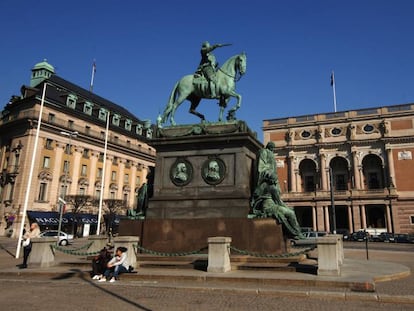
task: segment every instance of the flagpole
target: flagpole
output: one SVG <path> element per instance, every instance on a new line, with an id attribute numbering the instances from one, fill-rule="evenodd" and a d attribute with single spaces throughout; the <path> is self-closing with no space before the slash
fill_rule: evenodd
<path id="1" fill-rule="evenodd" d="M 335 81 L 334 72 L 335 71 L 332 71 L 331 78 L 331 85 L 333 89 L 333 93 L 334 107 L 334 111 L 336 114 L 337 110 L 336 93 Z"/>
<path id="2" fill-rule="evenodd" d="M 110 117 L 110 111 L 108 111 L 107 116 L 106 130 L 105 135 L 104 154 L 103 163 L 102 176 L 100 194 L 99 202 L 98 219 L 96 235 L 100 235 L 100 225 L 102 214 L 103 197 L 104 189 L 105 178 L 106 166 L 107 145 L 108 143 L 109 123 Z"/>
<path id="3" fill-rule="evenodd" d="M 48 83 L 44 82 L 40 108 L 37 127 L 32 156 L 31 164 L 25 194 L 25 198 L 24 202 L 22 220 L 21 218 L 21 223 L 15 258 L 19 258 L 23 233 L 28 205 L 29 197 L 31 193 L 31 187 L 34 168 L 37 151 L 38 142 L 39 138 L 41 123 L 46 91 L 47 84 Z"/>
<path id="4" fill-rule="evenodd" d="M 94 77 L 96 70 L 96 65 L 95 60 L 94 60 L 92 68 L 91 80 L 90 85 L 90 92 L 94 91 L 93 90 Z"/>

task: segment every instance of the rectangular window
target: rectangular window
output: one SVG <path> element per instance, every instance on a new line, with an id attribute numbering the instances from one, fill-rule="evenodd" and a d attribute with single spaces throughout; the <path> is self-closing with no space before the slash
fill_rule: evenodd
<path id="1" fill-rule="evenodd" d="M 60 190 L 60 197 L 62 198 L 66 196 L 67 192 L 67 190 L 68 186 L 64 184 L 62 184 Z"/>
<path id="2" fill-rule="evenodd" d="M 128 194 L 126 193 L 123 194 L 123 199 L 124 203 L 127 203 L 128 201 Z"/>
<path id="3" fill-rule="evenodd" d="M 112 181 L 116 181 L 116 171 L 112 171 L 111 175 L 111 179 Z"/>
<path id="4" fill-rule="evenodd" d="M 85 133 L 86 135 L 90 135 L 91 128 L 89 127 L 91 126 L 85 126 Z"/>
<path id="5" fill-rule="evenodd" d="M 343 190 L 347 190 L 347 186 L 345 176 L 345 175 L 340 174 L 342 175 L 336 175 L 336 185 L 335 189 L 339 191 Z"/>
<path id="6" fill-rule="evenodd" d="M 85 177 L 86 175 L 87 177 L 87 165 L 82 165 L 81 172 L 81 176 Z"/>
<path id="7" fill-rule="evenodd" d="M 110 194 L 110 199 L 115 199 L 115 192 L 111 191 Z"/>
<path id="8" fill-rule="evenodd" d="M 97 178 L 100 178 L 98 179 L 102 178 L 103 169 L 102 168 L 98 168 L 97 173 Z"/>
<path id="9" fill-rule="evenodd" d="M 48 184 L 43 182 L 41 183 L 40 183 L 38 199 L 38 201 L 46 201 L 47 185 Z"/>
<path id="10" fill-rule="evenodd" d="M 87 158 L 89 158 L 89 154 L 90 150 L 86 148 L 83 150 L 83 158 L 89 159 Z"/>
<path id="11" fill-rule="evenodd" d="M 114 142 L 117 143 L 118 143 L 119 139 L 119 137 L 118 136 L 114 136 Z"/>
<path id="12" fill-rule="evenodd" d="M 70 166 L 70 162 L 66 160 L 64 161 L 63 170 L 65 172 L 69 172 Z"/>
<path id="13" fill-rule="evenodd" d="M 103 131 L 100 132 L 100 137 L 101 139 L 105 139 L 105 132 Z"/>
<path id="14" fill-rule="evenodd" d="M 136 127 L 136 134 L 141 135 L 142 135 L 143 129 L 143 125 L 141 124 L 137 124 Z"/>
<path id="15" fill-rule="evenodd" d="M 65 153 L 67 154 L 71 154 L 71 147 L 68 143 L 65 147 Z"/>
<path id="16" fill-rule="evenodd" d="M 50 168 L 50 157 L 45 156 L 43 159 L 43 168 Z"/>
<path id="17" fill-rule="evenodd" d="M 100 189 L 96 189 L 95 194 L 96 198 L 99 199 L 100 197 L 100 192 L 101 194 Z"/>
<path id="18" fill-rule="evenodd" d="M 124 177 L 124 183 L 127 184 L 129 183 L 129 174 L 125 174 Z"/>
<path id="19" fill-rule="evenodd" d="M 45 148 L 51 150 L 53 149 L 53 145 L 51 144 L 53 144 L 53 140 L 51 139 L 46 139 Z"/>
<path id="20" fill-rule="evenodd" d="M 73 129 L 74 127 L 74 121 L 72 120 L 68 120 L 68 128 Z"/>
<path id="21" fill-rule="evenodd" d="M 51 113 L 49 113 L 48 118 L 48 122 L 50 123 L 54 123 L 55 121 L 55 115 Z"/>
<path id="22" fill-rule="evenodd" d="M 104 157 L 104 153 L 99 153 L 98 161 L 99 160 L 101 162 L 103 162 Z"/>
<path id="23" fill-rule="evenodd" d="M 410 216 L 411 225 L 412 224 L 414 224 L 414 216 Z"/>
<path id="24" fill-rule="evenodd" d="M 85 192 L 85 188 L 81 187 L 79 190 L 79 195 L 85 195 L 86 191 Z"/>
<path id="25" fill-rule="evenodd" d="M 118 165 L 118 158 L 117 157 L 113 157 L 113 162 L 112 160 L 113 165 Z"/>
<path id="26" fill-rule="evenodd" d="M 139 186 L 140 184 L 140 176 L 136 176 L 136 186 Z"/>

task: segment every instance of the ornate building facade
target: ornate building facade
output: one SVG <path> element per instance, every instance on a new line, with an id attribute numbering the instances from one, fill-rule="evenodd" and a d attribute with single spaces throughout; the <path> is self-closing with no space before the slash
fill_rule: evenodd
<path id="1" fill-rule="evenodd" d="M 401 233 L 414 233 L 414 185 L 411 179 L 414 174 L 414 104 L 401 105 L 286 118 L 263 120 L 264 144 L 272 140 L 276 145 L 275 157 L 278 165 L 279 180 L 284 201 L 294 209 L 302 227 L 310 227 L 316 230 L 333 231 L 333 229 L 347 229 L 351 232 L 369 228 L 376 228 L 382 231 Z"/>
<path id="2" fill-rule="evenodd" d="M 103 198 L 124 200 L 125 208 L 135 208 L 138 190 L 147 180 L 147 174 L 155 162 L 155 150 L 146 143 L 152 136 L 153 127 L 149 121 L 142 121 L 122 107 L 84 89 L 56 75 L 53 67 L 45 61 L 34 65 L 29 86 L 22 86 L 20 96 L 13 96 L 2 112 L 0 123 L 0 215 L 3 226 L 5 215 L 21 215 L 29 184 L 28 210 L 37 211 L 58 211 L 58 198 L 65 195 L 88 195 L 99 198 L 103 188 Z M 42 101 L 43 107 L 39 133 L 36 139 Z M 97 214 L 97 206 L 90 206 L 88 212 Z M 104 168 L 104 153 L 107 160 Z M 30 177 L 32 163 L 34 168 Z"/>

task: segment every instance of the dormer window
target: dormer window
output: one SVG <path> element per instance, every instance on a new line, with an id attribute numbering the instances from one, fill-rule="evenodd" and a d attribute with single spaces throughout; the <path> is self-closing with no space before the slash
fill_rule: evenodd
<path id="1" fill-rule="evenodd" d="M 73 95 L 74 94 L 69 94 L 67 97 L 66 102 L 66 106 L 72 109 L 75 109 L 76 107 L 77 96 Z"/>
<path id="2" fill-rule="evenodd" d="M 83 112 L 88 115 L 92 115 L 93 105 L 92 103 L 87 101 L 87 102 L 84 103 Z"/>
<path id="3" fill-rule="evenodd" d="M 100 120 L 106 121 L 107 119 L 108 110 L 104 109 L 105 108 L 100 108 L 99 112 L 98 117 Z"/>
<path id="4" fill-rule="evenodd" d="M 132 125 L 132 120 L 128 119 L 127 119 L 125 121 L 125 129 L 129 131 L 131 131 Z"/>
<path id="5" fill-rule="evenodd" d="M 112 118 L 112 124 L 118 126 L 119 126 L 120 120 L 121 116 L 120 118 L 120 115 L 116 114 L 114 114 Z"/>
<path id="6" fill-rule="evenodd" d="M 142 135 L 143 129 L 143 125 L 141 124 L 137 124 L 136 127 L 136 134 L 141 135 Z"/>

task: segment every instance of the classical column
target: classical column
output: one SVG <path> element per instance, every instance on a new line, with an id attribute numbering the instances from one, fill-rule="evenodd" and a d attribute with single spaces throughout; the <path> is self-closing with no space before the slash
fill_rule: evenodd
<path id="1" fill-rule="evenodd" d="M 330 231 L 330 223 L 329 210 L 329 206 L 324 206 L 324 213 L 325 227 L 325 231 Z"/>
<path id="2" fill-rule="evenodd" d="M 353 159 L 353 166 L 354 178 L 355 186 L 354 184 L 355 189 L 362 189 L 361 184 L 360 167 L 359 158 L 359 152 L 355 149 L 353 147 L 352 151 Z"/>
<path id="3" fill-rule="evenodd" d="M 137 177 L 136 179 L 137 173 L 137 162 L 132 162 L 130 171 L 131 173 L 130 180 L 131 190 L 131 194 L 129 198 L 129 206 L 136 207 L 136 206 L 135 195 L 136 197 L 135 189 L 141 185 L 137 185 L 136 183 Z"/>
<path id="4" fill-rule="evenodd" d="M 105 162 L 106 167 L 102 169 L 105 169 L 105 173 L 104 188 L 103 194 L 102 194 L 104 199 L 109 199 L 110 197 L 110 195 L 109 191 L 111 182 L 112 174 L 112 165 L 114 157 L 110 155 L 107 155 L 106 160 L 106 164 Z"/>
<path id="5" fill-rule="evenodd" d="M 354 220 L 353 230 L 356 231 L 362 228 L 361 217 L 361 213 L 360 206 L 358 205 L 354 205 L 353 207 L 352 205 L 353 213 L 353 222 Z"/>
<path id="6" fill-rule="evenodd" d="M 70 170 L 73 173 L 68 175 L 73 177 L 72 178 L 72 182 L 70 185 L 70 190 L 67 195 L 76 195 L 78 192 L 78 186 L 80 167 L 80 160 L 83 153 L 83 148 L 74 146 L 73 160 L 73 164 L 71 165 L 70 166 Z"/>
<path id="7" fill-rule="evenodd" d="M 289 171 L 290 175 L 291 187 L 291 192 L 297 192 L 296 181 L 296 163 L 294 153 L 293 151 L 289 152 L 290 167 Z"/>
<path id="8" fill-rule="evenodd" d="M 361 215 L 361 222 L 362 228 L 360 229 L 364 229 L 367 228 L 366 215 L 365 205 L 360 205 Z"/>
<path id="9" fill-rule="evenodd" d="M 324 206 L 319 206 L 321 207 L 317 207 L 316 211 L 317 215 L 317 230 L 319 231 L 323 231 L 327 228 L 325 228 L 324 213 Z"/>
<path id="10" fill-rule="evenodd" d="M 352 206 L 348 205 L 347 207 L 348 221 L 348 227 L 351 233 L 352 232 L 354 231 L 353 223 L 352 212 Z"/>
<path id="11" fill-rule="evenodd" d="M 87 194 L 91 196 L 95 196 L 95 184 L 97 177 L 97 164 L 99 155 L 99 151 L 91 151 L 91 153 L 89 159 L 89 179 L 88 177 L 89 185 L 87 193 Z"/>
<path id="12" fill-rule="evenodd" d="M 390 187 L 394 187 L 398 186 L 396 184 L 395 173 L 394 164 L 393 151 L 390 144 L 386 144 L 385 149 L 386 147 L 388 164 L 389 172 L 389 185 Z"/>
<path id="13" fill-rule="evenodd" d="M 52 176 L 52 180 L 50 184 L 50 202 L 53 204 L 57 203 L 58 199 L 60 195 L 60 179 L 62 171 L 62 161 L 64 149 L 66 145 L 66 144 L 58 142 L 56 142 L 55 145 L 53 159 L 54 157 L 54 163 L 52 171 L 51 170 Z"/>
<path id="14" fill-rule="evenodd" d="M 312 206 L 312 226 L 314 231 L 318 231 L 317 224 L 318 223 L 317 220 L 317 208 L 316 206 Z"/>
<path id="15" fill-rule="evenodd" d="M 326 160 L 327 156 L 326 154 L 322 154 L 320 155 L 321 167 L 320 171 L 321 179 L 321 190 L 326 191 L 328 191 L 328 187 L 326 171 Z"/>
<path id="16" fill-rule="evenodd" d="M 125 164 L 126 160 L 123 159 L 119 159 L 118 162 L 118 191 L 117 196 L 118 198 L 123 199 L 123 188 L 124 182 Z"/>
<path id="17" fill-rule="evenodd" d="M 387 232 L 394 232 L 392 227 L 391 210 L 392 207 L 391 204 L 387 204 L 386 207 L 386 218 L 387 228 Z"/>

